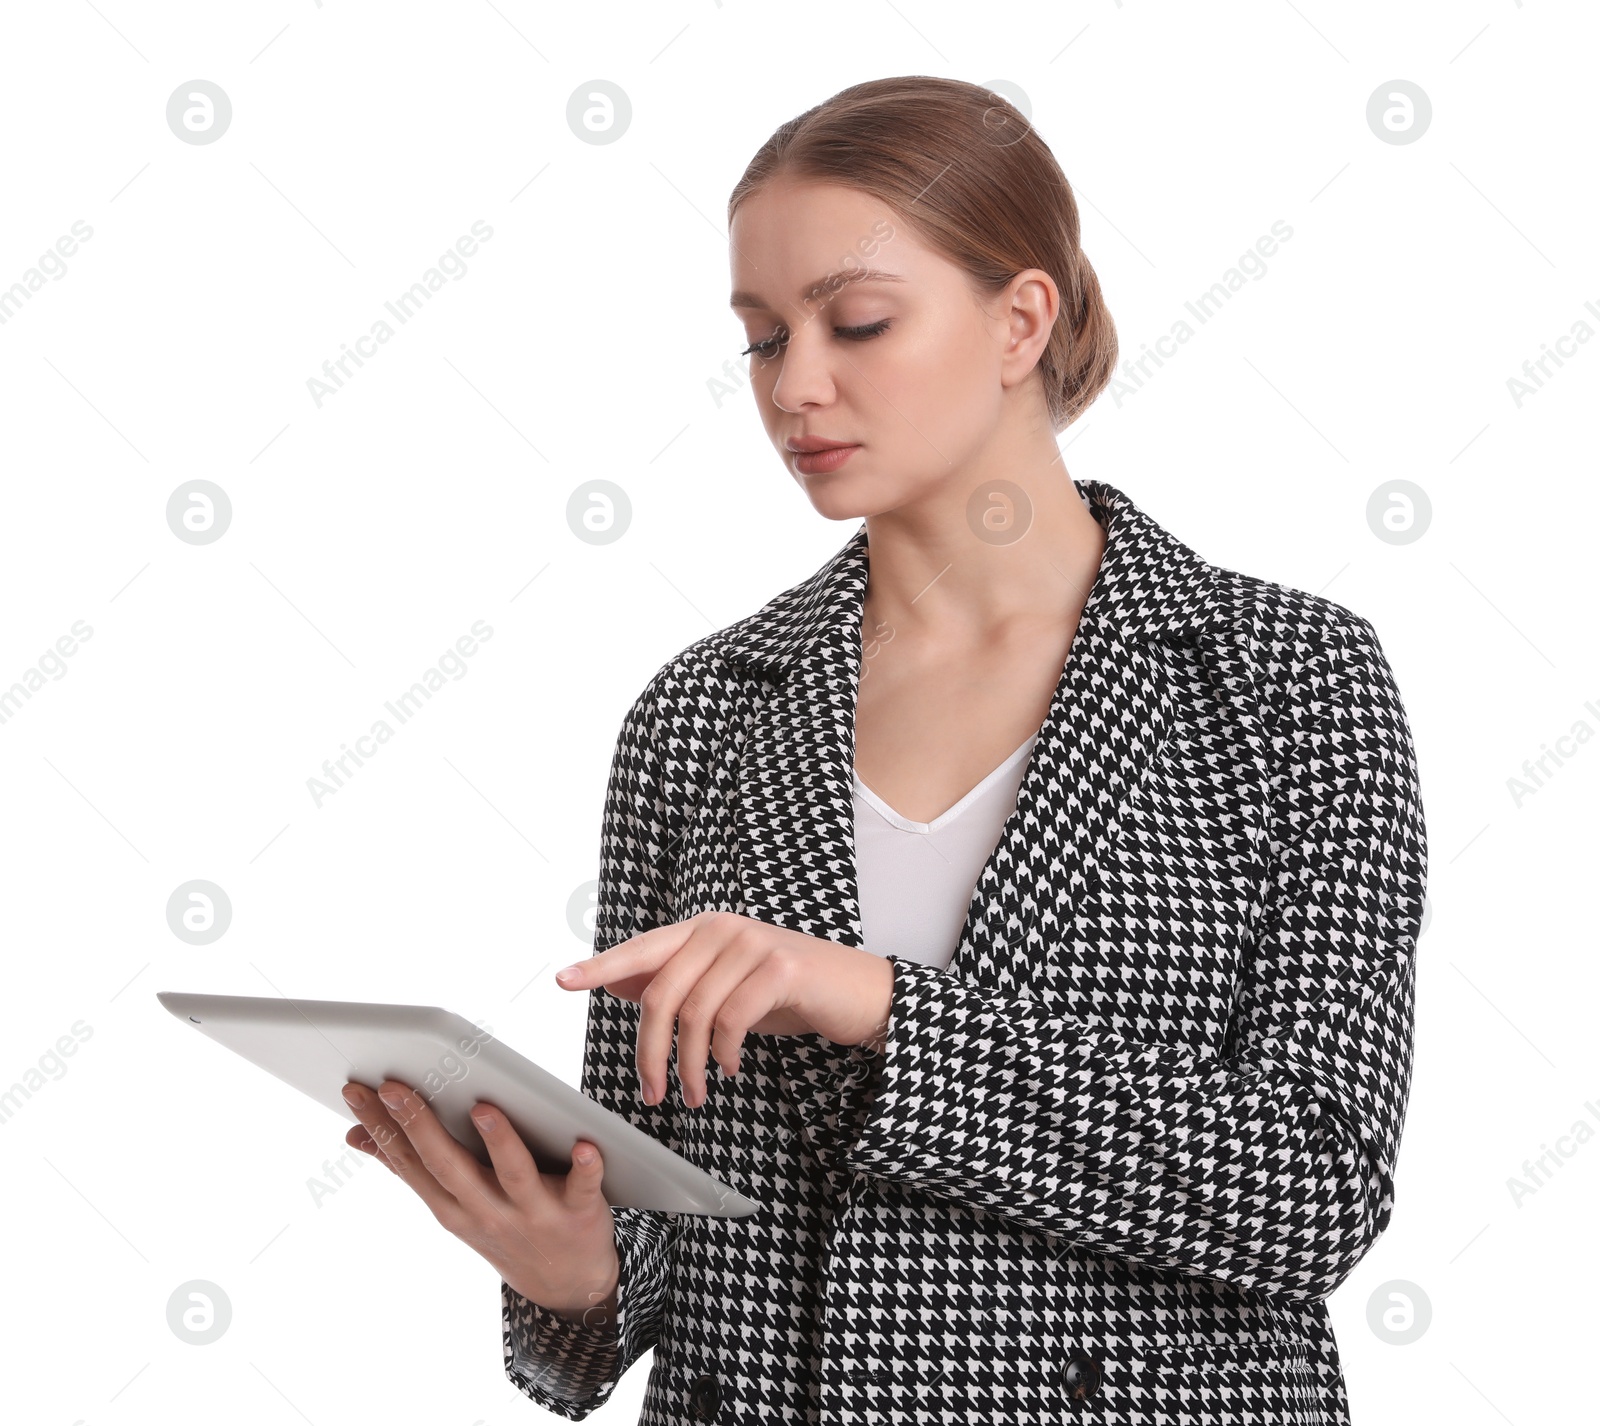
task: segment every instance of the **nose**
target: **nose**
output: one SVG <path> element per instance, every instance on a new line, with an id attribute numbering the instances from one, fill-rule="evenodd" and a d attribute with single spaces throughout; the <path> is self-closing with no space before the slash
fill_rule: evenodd
<path id="1" fill-rule="evenodd" d="M 780 363 L 779 372 L 772 388 L 772 401 L 785 412 L 796 413 L 808 406 L 829 404 L 834 396 L 835 382 L 832 368 L 833 356 L 826 347 L 826 332 L 823 324 L 808 320 L 791 329 L 788 341 L 776 359 Z"/>

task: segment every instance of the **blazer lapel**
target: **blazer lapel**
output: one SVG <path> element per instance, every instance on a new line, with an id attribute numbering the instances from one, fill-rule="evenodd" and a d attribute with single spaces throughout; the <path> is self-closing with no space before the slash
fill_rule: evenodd
<path id="1" fill-rule="evenodd" d="M 1053 949 L 1094 875 L 1094 849 L 1165 737 L 1175 707 L 1166 643 L 1195 642 L 1217 615 L 1210 567 L 1113 488 L 1098 482 L 1074 482 L 1107 534 L 1102 560 L 1011 812 L 977 880 L 949 971 L 1000 993 L 1027 995 L 1040 970 L 1037 937 Z M 854 731 L 869 550 L 865 522 L 821 571 L 715 638 L 725 655 L 756 671 L 770 684 L 749 729 L 739 765 L 736 821 L 743 915 L 859 948 L 863 945 L 855 859 L 853 791 Z M 782 1058 L 788 1091 L 804 1102 L 848 1052 L 818 1036 L 786 1037 Z"/>
<path id="2" fill-rule="evenodd" d="M 855 705 L 861 655 L 859 630 L 867 573 L 865 526 L 826 569 L 801 617 L 809 633 L 784 677 L 768 694 L 750 728 L 741 757 L 738 779 L 737 818 L 741 881 L 746 915 L 808 934 L 862 946 L 855 871 L 852 784 Z"/>

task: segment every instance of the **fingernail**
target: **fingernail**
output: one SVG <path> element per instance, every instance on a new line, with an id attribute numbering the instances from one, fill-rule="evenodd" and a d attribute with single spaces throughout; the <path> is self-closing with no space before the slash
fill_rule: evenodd
<path id="1" fill-rule="evenodd" d="M 578 976 L 578 967 L 574 965 L 563 968 L 555 973 L 555 980 L 564 985 L 570 985 Z"/>
<path id="2" fill-rule="evenodd" d="M 361 1091 L 353 1086 L 348 1086 L 342 1090 L 343 1097 L 349 1106 L 353 1108 L 359 1108 L 361 1100 Z"/>
<path id="3" fill-rule="evenodd" d="M 383 1090 L 378 1092 L 380 1098 L 386 1106 L 392 1110 L 397 1110 L 403 1108 L 403 1100 L 401 1095 L 398 1091 L 390 1090 Z"/>
<path id="4" fill-rule="evenodd" d="M 653 1090 L 641 1075 L 640 1082 L 641 1096 L 646 1104 L 654 1104 Z"/>
<path id="5" fill-rule="evenodd" d="M 585 1145 L 575 1150 L 573 1156 L 575 1162 L 585 1165 L 592 1163 L 595 1158 L 595 1150 Z"/>
<path id="6" fill-rule="evenodd" d="M 471 1115 L 474 1122 L 481 1131 L 488 1132 L 494 1129 L 496 1121 L 492 1111 L 485 1109 L 474 1109 Z"/>

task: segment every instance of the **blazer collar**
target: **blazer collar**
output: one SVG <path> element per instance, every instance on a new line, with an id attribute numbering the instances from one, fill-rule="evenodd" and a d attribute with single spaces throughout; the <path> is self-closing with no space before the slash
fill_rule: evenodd
<path id="1" fill-rule="evenodd" d="M 1125 640 L 1191 642 L 1210 631 L 1219 613 L 1213 566 L 1151 519 L 1125 493 L 1101 481 L 1074 481 L 1075 488 L 1107 533 L 1101 564 L 1083 615 L 1114 626 Z M 795 668 L 814 661 L 843 623 L 858 639 L 870 558 L 865 520 L 848 542 L 814 574 L 770 601 L 756 613 L 709 637 L 710 645 L 728 659 L 773 682 L 785 679 Z"/>

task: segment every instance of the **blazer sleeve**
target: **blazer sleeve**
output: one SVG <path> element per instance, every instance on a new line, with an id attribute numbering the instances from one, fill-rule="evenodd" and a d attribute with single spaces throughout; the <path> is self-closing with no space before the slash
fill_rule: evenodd
<path id="1" fill-rule="evenodd" d="M 895 957 L 888 1035 L 879 1057 L 854 1046 L 834 1085 L 848 1166 L 1100 1252 L 1293 1299 L 1323 1298 L 1341 1283 L 1388 1225 L 1411 1074 L 1416 953 L 1426 881 L 1426 837 L 1412 737 L 1390 669 L 1369 622 L 1345 610 L 1351 622 L 1303 665 L 1272 743 L 1270 863 L 1224 1049 L 1217 1057 L 1106 1033 L 1023 998 L 998 997 L 945 970 Z"/>
<path id="2" fill-rule="evenodd" d="M 506 1374 L 519 1390 L 546 1409 L 571 1420 L 580 1420 L 604 1403 L 633 1362 L 656 1343 L 671 1269 L 675 1214 L 612 1207 L 620 1266 L 617 1317 L 605 1327 L 575 1322 L 529 1300 L 502 1281 L 503 1344 Z M 626 715 L 616 745 L 604 803 L 594 940 L 595 953 L 667 921 L 666 849 L 672 836 L 652 707 L 653 680 Z M 639 1098 L 636 1051 L 640 1007 L 600 989 L 589 992 L 581 1091 L 676 1150 L 674 1100 L 649 1107 Z"/>

